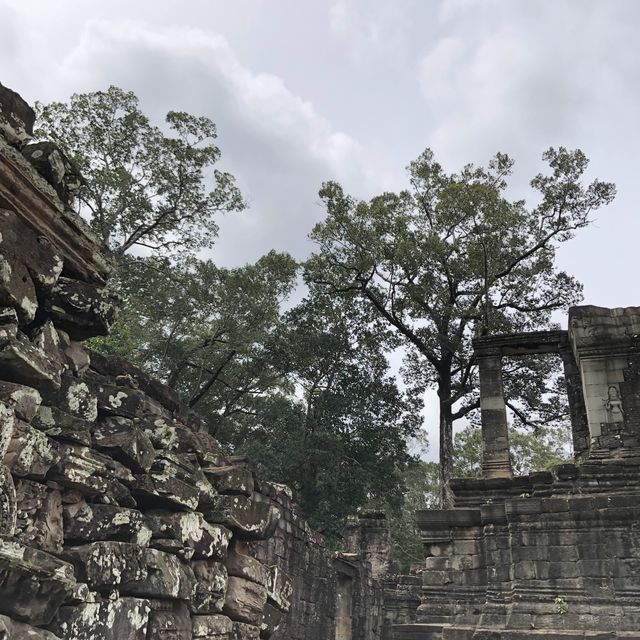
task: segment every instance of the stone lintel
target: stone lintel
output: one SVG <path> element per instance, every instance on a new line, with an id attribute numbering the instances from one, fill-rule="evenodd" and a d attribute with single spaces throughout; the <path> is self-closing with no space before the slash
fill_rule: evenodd
<path id="1" fill-rule="evenodd" d="M 503 356 L 558 353 L 562 347 L 568 344 L 568 332 L 563 330 L 529 332 L 487 336 L 473 340 L 474 349 L 477 355 L 481 356 L 485 354 L 499 354 Z"/>
<path id="2" fill-rule="evenodd" d="M 106 251 L 94 238 L 81 218 L 66 208 L 54 191 L 19 152 L 0 139 L 0 206 L 14 211 L 23 222 L 37 233 L 46 237 L 53 244 L 63 257 L 66 271 L 86 282 L 105 283 L 111 270 L 111 263 Z"/>

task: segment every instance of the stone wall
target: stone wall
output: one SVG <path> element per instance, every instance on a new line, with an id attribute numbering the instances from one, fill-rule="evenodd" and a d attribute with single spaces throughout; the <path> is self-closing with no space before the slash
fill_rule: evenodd
<path id="1" fill-rule="evenodd" d="M 202 420 L 185 405 L 173 389 L 152 378 L 123 359 L 90 352 L 81 341 L 107 333 L 117 314 L 117 301 L 106 286 L 111 266 L 109 256 L 70 207 L 81 179 L 63 154 L 50 143 L 29 144 L 34 112 L 15 93 L 0 85 L 0 461 L 0 638 L 56 640 L 244 640 L 262 638 L 329 640 L 336 638 L 336 609 L 344 604 L 350 616 L 348 640 L 374 640 L 380 636 L 381 586 L 377 575 L 382 549 L 371 550 L 365 543 L 345 554 L 333 554 L 299 515 L 287 488 L 266 481 L 245 458 L 227 457 Z M 346 574 L 352 582 L 349 603 L 335 590 Z"/>
<path id="2" fill-rule="evenodd" d="M 577 306 L 569 311 L 569 331 L 481 338 L 476 344 L 477 356 L 491 361 L 480 368 L 483 435 L 485 442 L 485 478 L 454 480 L 455 509 L 417 512 L 425 553 L 421 579 L 421 605 L 413 612 L 404 610 L 405 619 L 393 627 L 393 640 L 569 639 L 586 638 L 640 638 L 640 412 L 640 370 L 637 365 L 640 346 L 640 308 L 610 309 Z M 565 365 L 577 463 L 561 465 L 523 477 L 512 478 L 508 455 L 506 416 L 499 368 L 502 355 L 560 352 Z"/>

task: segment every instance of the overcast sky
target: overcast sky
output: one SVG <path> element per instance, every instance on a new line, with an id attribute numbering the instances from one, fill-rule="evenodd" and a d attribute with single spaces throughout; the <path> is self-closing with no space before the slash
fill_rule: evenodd
<path id="1" fill-rule="evenodd" d="M 466 162 L 485 163 L 498 150 L 516 159 L 515 187 L 521 191 L 541 167 L 540 154 L 550 146 L 580 147 L 591 159 L 590 176 L 613 181 L 619 186 L 616 202 L 598 214 L 598 221 L 559 252 L 560 264 L 585 284 L 585 302 L 605 306 L 640 305 L 635 257 L 640 253 L 640 183 L 637 157 L 640 150 L 640 0 L 253 0 L 0 0 L 0 81 L 32 101 L 66 100 L 71 93 L 103 89 L 112 83 L 137 93 L 143 110 L 158 121 L 171 108 L 211 117 L 218 124 L 223 168 L 233 172 L 250 204 L 250 211 L 224 219 L 214 259 L 229 266 L 253 260 L 274 247 L 303 258 L 312 248 L 305 236 L 324 213 L 316 196 L 322 180 L 337 179 L 354 195 L 362 197 L 405 186 L 404 167 L 428 145 L 452 172 Z"/>

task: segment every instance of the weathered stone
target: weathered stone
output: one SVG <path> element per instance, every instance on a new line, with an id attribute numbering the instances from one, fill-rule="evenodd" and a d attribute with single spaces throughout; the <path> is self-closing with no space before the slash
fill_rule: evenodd
<path id="1" fill-rule="evenodd" d="M 66 546 L 64 552 L 65 559 L 73 564 L 78 580 L 87 583 L 90 588 L 102 591 L 108 591 L 113 588 L 119 587 L 124 583 L 140 581 L 147 577 L 148 571 L 144 549 L 135 544 L 112 541 L 99 541 L 75 547 Z"/>
<path id="2" fill-rule="evenodd" d="M 145 526 L 145 519 L 140 511 L 111 505 L 91 504 L 82 501 L 76 503 L 64 505 L 63 511 L 64 523 L 64 538 L 68 543 L 110 540 L 132 542 L 146 546 L 150 537 L 150 532 Z"/>
<path id="3" fill-rule="evenodd" d="M 12 144 L 21 148 L 30 140 L 33 135 L 33 126 L 35 122 L 35 112 L 21 97 L 18 93 L 0 84 L 0 133 Z"/>
<path id="4" fill-rule="evenodd" d="M 263 618 L 260 628 L 260 638 L 270 638 L 279 627 L 283 617 L 283 612 L 274 606 L 269 602 L 267 602 L 264 609 Z"/>
<path id="5" fill-rule="evenodd" d="M 147 640 L 147 632 L 151 607 L 148 600 L 128 597 L 123 597 L 115 600 L 100 600 L 96 602 L 83 603 L 79 605 L 62 607 L 55 621 L 49 628 L 65 640 Z"/>
<path id="6" fill-rule="evenodd" d="M 19 333 L 15 338 L 8 337 L 0 338 L 0 367 L 6 380 L 23 384 L 35 388 L 41 393 L 59 389 L 61 384 L 60 374 L 63 368 L 61 364 L 53 360 L 35 346 L 23 334 Z"/>
<path id="7" fill-rule="evenodd" d="M 83 495 L 92 496 L 97 500 L 107 504 L 114 504 L 127 507 L 135 507 L 136 503 L 127 486 L 133 484 L 134 478 L 130 471 L 123 465 L 103 455 L 82 446 L 67 444 L 61 444 L 59 450 L 62 457 L 60 461 L 50 472 L 50 477 L 63 486 L 80 491 Z"/>
<path id="8" fill-rule="evenodd" d="M 232 640 L 233 626 L 233 621 L 223 615 L 194 615 L 192 618 L 192 630 L 193 638 L 201 638 L 205 640 Z"/>
<path id="9" fill-rule="evenodd" d="M 150 597 L 165 598 L 174 598 L 187 601 L 193 600 L 196 586 L 196 581 L 192 569 L 181 561 L 174 555 L 153 549 L 144 549 L 144 554 L 147 570 L 147 577 L 121 584 L 121 592 Z"/>
<path id="10" fill-rule="evenodd" d="M 83 380 L 78 379 L 66 372 L 61 378 L 61 388 L 54 394 L 45 394 L 44 397 L 46 404 L 55 406 L 60 410 L 90 423 L 96 420 L 98 412 L 98 403 L 97 399 L 89 385 Z"/>
<path id="11" fill-rule="evenodd" d="M 194 549 L 184 546 L 182 543 L 175 539 L 169 538 L 152 538 L 149 543 L 150 547 L 164 552 L 173 554 L 174 555 L 184 562 L 189 562 L 192 558 L 194 553 Z"/>
<path id="12" fill-rule="evenodd" d="M 85 374 L 90 367 L 91 361 L 89 351 L 85 349 L 81 342 L 73 341 L 65 331 L 57 328 L 60 344 L 60 348 L 65 358 L 66 363 L 73 374 L 77 376 L 81 376 Z"/>
<path id="13" fill-rule="evenodd" d="M 200 614 L 221 613 L 224 605 L 227 586 L 228 574 L 225 566 L 218 562 L 203 560 L 191 561 L 191 567 L 194 573 L 196 580 L 196 591 L 190 603 L 190 608 L 193 613 Z"/>
<path id="14" fill-rule="evenodd" d="M 229 528 L 242 539 L 266 539 L 272 535 L 282 514 L 277 507 L 267 502 L 260 502 L 252 498 L 241 496 L 222 495 L 217 497 L 214 506 L 209 510 L 205 512 L 205 517 L 208 521 L 223 524 Z"/>
<path id="15" fill-rule="evenodd" d="M 0 402 L 3 402 L 13 408 L 17 417 L 27 422 L 31 422 L 37 411 L 41 403 L 41 395 L 36 389 L 18 384 L 0 380 Z M 0 408 L 0 422 L 2 419 L 2 411 Z M 3 448 L 0 444 L 0 452 Z"/>
<path id="16" fill-rule="evenodd" d="M 47 295 L 60 277 L 64 262 L 53 245 L 45 236 L 39 235 L 23 222 L 15 212 L 0 208 L 0 226 L 2 238 L 0 245 L 0 252 L 12 256 L 25 266 L 37 292 Z"/>
<path id="17" fill-rule="evenodd" d="M 66 203 L 73 203 L 84 181 L 79 173 L 72 163 L 58 146 L 47 140 L 26 145 L 22 150 L 23 154 L 43 177 L 54 189 L 62 201 Z"/>
<path id="18" fill-rule="evenodd" d="M 194 551 L 194 558 L 199 559 L 203 558 L 224 559 L 227 553 L 231 532 L 223 526 L 207 523 L 201 513 L 195 512 L 173 513 L 165 511 L 146 512 L 147 524 L 151 528 L 154 537 L 163 538 L 173 538 Z"/>
<path id="19" fill-rule="evenodd" d="M 254 485 L 254 480 L 252 472 L 248 469 L 237 465 L 232 465 L 221 467 L 205 467 L 203 470 L 208 478 L 219 493 L 224 494 L 244 495 L 248 497 L 252 496 Z"/>
<path id="20" fill-rule="evenodd" d="M 0 637 L 4 640 L 60 640 L 60 638 L 49 631 L 16 621 L 4 615 L 0 615 Z"/>
<path id="21" fill-rule="evenodd" d="M 0 402 L 0 460 L 5 456 L 14 433 L 16 423 L 15 410 L 11 405 Z"/>
<path id="22" fill-rule="evenodd" d="M 41 405 L 32 421 L 32 426 L 46 434 L 49 437 L 58 441 L 83 445 L 87 447 L 91 445 L 91 423 L 63 411 L 56 407 Z"/>
<path id="23" fill-rule="evenodd" d="M 193 479 L 196 474 L 196 467 L 183 455 L 158 452 L 151 468 L 147 474 L 137 476 L 135 494 L 137 498 L 153 506 L 168 506 L 172 505 L 193 510 L 198 507 L 200 492 Z"/>
<path id="24" fill-rule="evenodd" d="M 104 417 L 95 427 L 93 431 L 93 438 L 97 448 L 104 451 L 136 472 L 143 472 L 149 470 L 155 458 L 155 451 L 149 437 L 141 430 L 136 427 L 131 420 L 118 416 Z"/>
<path id="25" fill-rule="evenodd" d="M 92 352 L 92 368 L 102 375 L 109 377 L 115 377 L 124 374 L 128 375 L 137 382 L 138 388 L 170 411 L 173 411 L 179 407 L 180 403 L 180 398 L 178 393 L 170 387 L 153 378 L 146 373 L 123 358 L 116 356 L 107 356 Z"/>
<path id="26" fill-rule="evenodd" d="M 13 477 L 6 466 L 0 464 L 0 536 L 4 536 L 9 538 L 13 536 L 15 532 L 17 520 L 17 512 L 16 495 Z"/>
<path id="27" fill-rule="evenodd" d="M 24 546 L 14 541 L 0 539 L 0 612 L 17 620 L 36 625 L 49 624 L 66 597 L 72 593 L 76 583 L 72 566 L 47 553 Z"/>
<path id="28" fill-rule="evenodd" d="M 64 277 L 60 277 L 52 290 L 51 297 L 48 303 L 49 311 L 56 325 L 66 331 L 73 340 L 80 340 L 101 335 L 107 335 L 112 324 L 116 319 L 119 302 L 118 297 L 107 288 Z"/>
<path id="29" fill-rule="evenodd" d="M 0 231 L 0 305 L 12 306 L 16 310 L 20 325 L 26 325 L 33 321 L 38 307 L 38 303 L 35 286 L 25 265 L 19 258 L 7 252 L 2 236 Z M 0 209 L 0 223 L 2 220 L 2 213 Z"/>
<path id="30" fill-rule="evenodd" d="M 18 319 L 16 311 L 11 307 L 6 307 L 0 306 L 0 347 L 8 342 L 8 341 L 16 338 L 18 333 Z"/>
<path id="31" fill-rule="evenodd" d="M 15 482 L 16 494 L 17 517 L 16 526 L 16 539 L 23 544 L 58 555 L 62 551 L 63 531 L 61 494 L 59 490 L 48 487 L 40 483 L 22 479 Z"/>
<path id="32" fill-rule="evenodd" d="M 260 636 L 260 627 L 240 622 L 234 622 L 233 627 L 232 640 L 257 640 Z"/>
<path id="33" fill-rule="evenodd" d="M 290 608 L 293 591 L 293 585 L 290 577 L 279 567 L 274 565 L 269 568 L 269 578 L 267 586 L 267 594 L 270 602 L 280 610 L 284 612 L 288 612 Z"/>
<path id="34" fill-rule="evenodd" d="M 12 474 L 19 477 L 44 478 L 51 467 L 58 463 L 61 457 L 54 442 L 50 440 L 42 433 L 21 420 L 16 420 L 12 437 L 5 454 L 3 462 L 11 470 Z"/>
<path id="35" fill-rule="evenodd" d="M 150 614 L 146 640 L 192 640 L 192 624 L 188 608 L 183 602 L 170 602 L 153 600 L 155 601 L 151 601 L 152 610 Z"/>
<path id="36" fill-rule="evenodd" d="M 259 626 L 262 621 L 263 610 L 267 600 L 267 592 L 266 588 L 251 581 L 235 576 L 229 576 L 228 581 L 223 613 L 233 620 L 253 625 Z"/>
<path id="37" fill-rule="evenodd" d="M 251 551 L 247 544 L 235 539 L 229 549 L 227 557 L 225 562 L 229 575 L 244 578 L 266 587 L 270 584 L 271 574 L 268 567 L 250 555 Z"/>

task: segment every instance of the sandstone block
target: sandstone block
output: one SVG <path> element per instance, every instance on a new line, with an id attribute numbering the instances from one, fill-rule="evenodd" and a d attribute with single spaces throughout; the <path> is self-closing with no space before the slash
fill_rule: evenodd
<path id="1" fill-rule="evenodd" d="M 66 542 L 88 542 L 108 540 L 142 543 L 148 542 L 151 533 L 145 528 L 145 519 L 141 512 L 136 510 L 112 505 L 96 504 L 91 504 L 81 501 L 76 503 L 63 505 L 64 537 Z"/>
<path id="2" fill-rule="evenodd" d="M 223 612 L 226 615 L 234 621 L 247 623 L 248 624 L 259 626 L 262 622 L 263 610 L 267 600 L 267 592 L 266 588 L 248 580 L 231 575 L 228 579 L 227 589 Z"/>
<path id="3" fill-rule="evenodd" d="M 148 600 L 135 598 L 124 597 L 114 600 L 101 600 L 84 603 L 74 606 L 65 606 L 61 608 L 55 621 L 50 625 L 50 629 L 65 640 L 146 640 L 151 607 Z"/>
<path id="4" fill-rule="evenodd" d="M 267 587 L 269 601 L 280 610 L 284 612 L 288 612 L 290 608 L 293 591 L 293 585 L 289 576 L 281 569 L 277 566 L 271 566 L 269 569 L 269 579 Z"/>
<path id="5" fill-rule="evenodd" d="M 0 637 L 4 640 L 60 640 L 60 638 L 49 631 L 16 621 L 4 615 L 0 615 Z"/>
<path id="6" fill-rule="evenodd" d="M 59 490 L 48 487 L 40 483 L 22 479 L 15 482 L 17 515 L 16 526 L 16 539 L 22 544 L 55 554 L 61 553 L 63 540 L 63 529 L 61 495 Z"/>
<path id="7" fill-rule="evenodd" d="M 129 470 L 119 463 L 86 447 L 69 444 L 61 444 L 59 448 L 61 459 L 50 472 L 50 477 L 64 487 L 78 490 L 82 495 L 91 496 L 96 500 L 106 504 L 113 504 L 128 507 L 135 507 L 136 503 L 132 496 L 128 486 L 133 484 L 135 479 Z"/>
<path id="8" fill-rule="evenodd" d="M 54 189 L 63 202 L 72 204 L 84 181 L 72 163 L 63 152 L 55 143 L 48 141 L 41 141 L 26 145 L 22 151 L 24 155 L 38 172 Z"/>
<path id="9" fill-rule="evenodd" d="M 196 468 L 184 455 L 161 452 L 157 452 L 157 455 L 148 473 L 136 476 L 135 495 L 141 500 L 150 506 L 169 506 L 174 505 L 182 509 L 194 510 L 198 507 L 200 491 L 194 480 L 196 473 Z"/>
<path id="10" fill-rule="evenodd" d="M 31 107 L 23 100 L 19 94 L 0 84 L 0 133 L 12 144 L 21 149 L 33 136 L 33 126 L 35 122 L 35 113 Z"/>
<path id="11" fill-rule="evenodd" d="M 192 630 L 193 638 L 208 640 L 231 640 L 233 631 L 233 621 L 223 615 L 194 615 L 192 618 Z"/>
<path id="12" fill-rule="evenodd" d="M 250 555 L 250 550 L 247 544 L 241 541 L 236 539 L 229 549 L 225 564 L 226 564 L 229 575 L 239 577 L 253 581 L 262 586 L 267 587 L 270 581 L 271 575 L 268 567 Z"/>
<path id="13" fill-rule="evenodd" d="M 30 548 L 12 540 L 0 539 L 0 613 L 7 615 L 16 620 L 36 625 L 42 625 L 50 623 L 62 603 L 73 591 L 76 583 L 72 566 L 47 553 Z"/>
<path id="14" fill-rule="evenodd" d="M 151 604 L 152 609 L 150 614 L 146 640 L 192 640 L 192 624 L 188 608 L 184 603 L 180 602 L 163 601 L 153 600 Z"/>
<path id="15" fill-rule="evenodd" d="M 48 303 L 48 309 L 56 325 L 63 329 L 74 340 L 81 340 L 101 335 L 107 335 L 117 316 L 119 301 L 118 297 L 106 287 L 64 277 L 60 277 L 52 289 L 51 297 Z"/>
<path id="16" fill-rule="evenodd" d="M 18 332 L 15 338 L 10 337 L 0 338 L 0 368 L 3 372 L 3 377 L 7 380 L 36 388 L 40 393 L 53 392 L 60 388 L 61 382 L 60 376 L 63 368 L 61 364 L 53 360 L 35 346 L 22 334 Z"/>
<path id="17" fill-rule="evenodd" d="M 55 465 L 62 458 L 55 443 L 42 433 L 21 420 L 16 420 L 13 434 L 6 451 L 3 462 L 11 471 L 14 476 L 44 479 L 51 467 Z"/>
<path id="18" fill-rule="evenodd" d="M 148 436 L 141 430 L 134 425 L 133 421 L 119 416 L 104 417 L 95 427 L 93 431 L 93 437 L 96 447 L 100 450 L 107 452 L 110 456 L 126 465 L 135 472 L 143 472 L 149 470 L 155 458 L 155 450 Z"/>
<path id="19" fill-rule="evenodd" d="M 194 551 L 193 558 L 198 559 L 212 558 L 217 559 L 225 559 L 232 532 L 222 526 L 206 522 L 202 514 L 198 512 L 191 512 L 173 513 L 165 511 L 146 512 L 147 523 L 153 533 L 153 537 L 164 538 L 173 538 Z"/>
<path id="20" fill-rule="evenodd" d="M 254 480 L 252 472 L 247 468 L 235 465 L 228 465 L 230 466 L 218 467 L 208 466 L 203 469 L 207 477 L 211 482 L 216 490 L 221 494 L 243 495 L 249 497 L 253 494 Z"/>
<path id="21" fill-rule="evenodd" d="M 200 614 L 220 613 L 223 609 L 227 587 L 228 576 L 226 568 L 222 563 L 205 560 L 191 561 L 191 567 L 196 578 L 196 590 L 193 598 L 190 604 L 190 608 L 193 613 Z"/>
<path id="22" fill-rule="evenodd" d="M 91 444 L 91 423 L 78 417 L 65 412 L 54 406 L 41 405 L 31 422 L 32 426 L 46 434 L 49 437 L 57 441 L 82 445 L 88 448 Z"/>
<path id="23" fill-rule="evenodd" d="M 41 395 L 36 389 L 15 383 L 0 380 L 0 401 L 13 408 L 18 418 L 27 422 L 31 422 L 37 411 L 41 403 Z"/>
<path id="24" fill-rule="evenodd" d="M 266 539 L 272 536 L 281 516 L 280 510 L 268 502 L 260 502 L 254 499 L 243 496 L 222 495 L 217 497 L 213 507 L 205 512 L 205 517 L 208 521 L 223 524 L 229 528 L 242 539 Z"/>
<path id="25" fill-rule="evenodd" d="M 0 536 L 12 537 L 15 532 L 17 520 L 17 510 L 16 495 L 13 477 L 6 466 L 0 464 Z"/>

